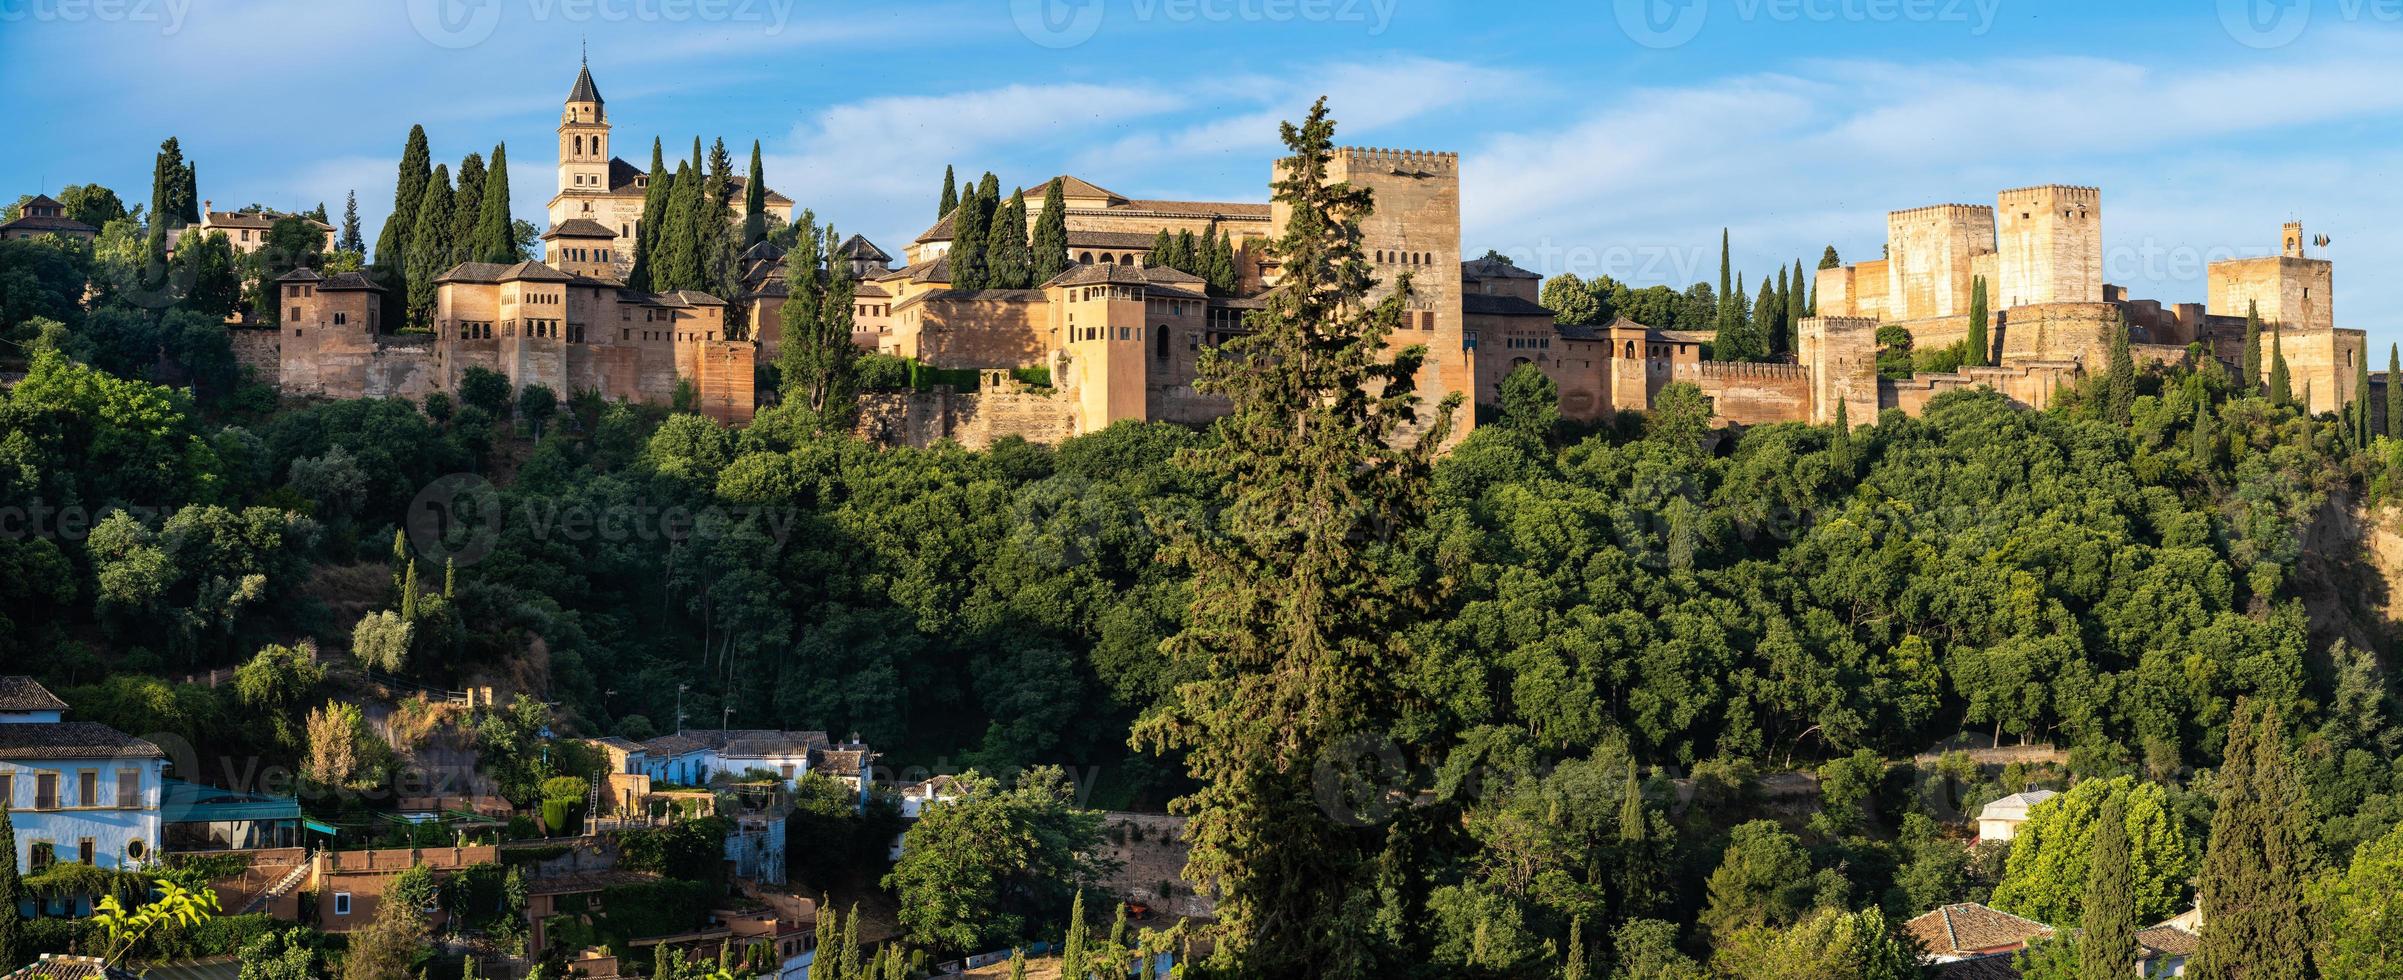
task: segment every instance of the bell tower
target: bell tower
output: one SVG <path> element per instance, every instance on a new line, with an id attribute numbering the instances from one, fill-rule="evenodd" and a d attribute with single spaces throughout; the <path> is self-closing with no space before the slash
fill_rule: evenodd
<path id="1" fill-rule="evenodd" d="M 610 125 L 606 120 L 603 100 L 592 78 L 587 60 L 582 66 L 564 105 L 562 120 L 558 128 L 558 191 L 562 194 L 606 192 L 609 188 L 609 143 Z"/>

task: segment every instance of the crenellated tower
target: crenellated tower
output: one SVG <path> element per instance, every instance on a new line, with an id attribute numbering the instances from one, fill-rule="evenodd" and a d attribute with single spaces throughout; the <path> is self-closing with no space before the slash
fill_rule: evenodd
<path id="1" fill-rule="evenodd" d="M 1991 301 L 1995 309 L 2041 304 L 2103 302 L 2104 289 L 2099 188 L 2067 185 L 2047 185 L 2001 191 L 1995 208 L 1999 227 L 1998 277 Z"/>

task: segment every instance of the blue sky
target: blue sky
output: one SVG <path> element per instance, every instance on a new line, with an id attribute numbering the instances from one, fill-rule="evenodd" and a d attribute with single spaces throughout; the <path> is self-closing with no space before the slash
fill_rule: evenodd
<path id="1" fill-rule="evenodd" d="M 2271 251 L 2289 217 L 2334 240 L 2339 325 L 2368 328 L 2377 347 L 2403 338 L 2403 283 L 2378 273 L 2403 259 L 2395 171 L 2403 151 L 2403 4 L 2388 0 L 2122 0 L 2107 4 L 2004 0 L 1622 0 L 1457 4 L 1415 0 L 1000 0 L 842 5 L 776 0 L 0 0 L 0 96 L 17 138 L 0 154 L 0 189 L 12 194 L 95 180 L 144 201 L 157 142 L 177 135 L 216 206 L 333 207 L 356 188 L 371 241 L 391 200 L 395 164 L 408 126 L 424 123 L 439 161 L 510 143 L 513 203 L 531 221 L 555 188 L 553 126 L 585 38 L 622 155 L 642 163 L 655 134 L 676 154 L 697 136 L 763 144 L 771 186 L 894 252 L 932 220 L 943 164 L 1025 185 L 1068 171 L 1131 196 L 1264 200 L 1277 122 L 1328 94 L 1345 143 L 1461 152 L 1466 252 L 1500 248 L 1533 268 L 1679 285 L 1715 275 L 1718 228 L 1731 226 L 1739 267 L 1766 271 L 1834 244 L 1849 260 L 1877 255 L 1887 210 L 1945 202 L 1990 203 L 2001 188 L 2055 181 L 2103 187 L 2107 279 L 2163 301 L 2201 301 L 2209 258 Z"/>

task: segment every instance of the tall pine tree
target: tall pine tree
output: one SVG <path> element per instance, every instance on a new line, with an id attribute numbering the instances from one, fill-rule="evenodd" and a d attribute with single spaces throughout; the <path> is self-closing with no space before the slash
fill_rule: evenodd
<path id="1" fill-rule="evenodd" d="M 452 196 L 447 165 L 437 165 L 428 178 L 420 198 L 417 221 L 409 236 L 410 246 L 407 265 L 407 306 L 411 323 L 428 324 L 435 305 L 435 279 L 450 268 L 451 244 L 448 239 L 452 209 Z"/>
<path id="2" fill-rule="evenodd" d="M 987 248 L 987 274 L 991 288 L 1024 289 L 1034 286 L 1031 248 L 1029 241 L 1024 196 L 1021 188 L 1000 205 L 993 222 Z"/>
<path id="3" fill-rule="evenodd" d="M 2273 404 L 2283 407 L 2292 405 L 2294 400 L 2288 364 L 2282 353 L 2282 331 L 2274 327 L 2271 332 L 2271 359 L 2268 386 L 2269 398 Z"/>
<path id="4" fill-rule="evenodd" d="M 667 204 L 663 228 L 656 243 L 651 272 L 651 290 L 662 293 L 700 288 L 701 270 L 697 248 L 699 236 L 694 225 L 703 218 L 704 186 L 691 161 L 680 161 L 672 185 L 672 196 Z"/>
<path id="5" fill-rule="evenodd" d="M 2261 325 L 2257 302 L 2249 302 L 2242 340 L 2239 370 L 2239 389 L 2249 396 L 2255 396 L 2263 393 L 2264 369 L 2261 347 Z"/>
<path id="6" fill-rule="evenodd" d="M 954 168 L 947 164 L 945 171 L 940 198 L 938 221 L 951 215 L 957 208 L 959 201 Z"/>
<path id="7" fill-rule="evenodd" d="M 957 290 L 977 290 L 987 287 L 987 223 L 984 206 L 972 187 L 953 214 L 953 241 L 947 253 L 951 288 Z"/>
<path id="8" fill-rule="evenodd" d="M 18 852 L 10 810 L 5 801 L 0 801 L 0 971 L 11 971 L 26 961 L 29 952 L 26 946 L 23 921 L 19 905 L 24 896 L 16 858 Z"/>
<path id="9" fill-rule="evenodd" d="M 340 251 L 349 252 L 364 258 L 366 246 L 362 236 L 355 189 L 347 193 L 343 219 L 336 247 Z"/>
<path id="10" fill-rule="evenodd" d="M 2276 709 L 2258 698 L 2241 699 L 2230 725 L 2224 760 L 2213 782 L 2218 802 L 2211 823 L 2198 900 L 2207 918 L 2189 975 L 2197 980 L 2302 980 L 2313 975 L 2308 886 L 2322 864 L 2313 836 L 2313 810 L 2296 767 L 2287 754 L 2283 727 Z"/>
<path id="11" fill-rule="evenodd" d="M 1990 363 L 1991 345 L 1989 330 L 1990 313 L 1987 281 L 1983 276 L 1973 276 L 1968 327 L 1964 343 L 1965 349 L 1963 362 L 1964 366 L 1982 366 Z"/>
<path id="12" fill-rule="evenodd" d="M 674 176 L 665 170 L 661 142 L 655 137 L 650 171 L 647 178 L 643 210 L 636 231 L 635 251 L 627 282 L 632 289 L 643 291 L 653 291 L 653 274 L 659 260 L 658 243 L 664 230 L 674 185 Z"/>
<path id="13" fill-rule="evenodd" d="M 1069 267 L 1064 196 L 1062 181 L 1054 180 L 1046 188 L 1042 206 L 1032 234 L 1032 261 L 1034 278 L 1037 283 L 1046 282 Z"/>
<path id="14" fill-rule="evenodd" d="M 741 245 L 746 251 L 767 236 L 767 215 L 763 169 L 760 144 L 756 139 L 752 148 L 745 188 L 744 227 Z"/>
<path id="15" fill-rule="evenodd" d="M 2138 923 L 2130 843 L 2123 798 L 2115 795 L 2107 799 L 2096 821 L 2087 879 L 2080 911 L 2082 931 L 2078 944 L 2080 959 L 2079 980 L 2125 980 L 2134 970 Z"/>
<path id="16" fill-rule="evenodd" d="M 1278 169 L 1273 197 L 1292 216 L 1270 252 L 1280 264 L 1283 286 L 1251 320 L 1252 331 L 1228 341 L 1202 360 L 1198 389 L 1228 399 L 1232 411 L 1217 422 L 1219 448 L 1182 454 L 1179 462 L 1222 488 L 1230 507 L 1210 535 L 1176 527 L 1167 557 L 1193 574 L 1193 599 L 1185 627 L 1162 648 L 1185 678 L 1177 697 L 1136 725 L 1137 744 L 1179 751 L 1197 788 L 1178 805 L 1189 814 L 1187 877 L 1217 895 L 1220 932 L 1212 967 L 1239 976 L 1303 977 L 1370 958 L 1370 917 L 1345 913 L 1372 885 L 1384 830 L 1333 819 L 1315 803 L 1313 768 L 1327 751 L 1390 731 L 1402 701 L 1396 678 L 1409 675 L 1420 584 L 1389 578 L 1386 542 L 1410 541 L 1426 516 L 1428 474 L 1460 403 L 1454 394 L 1431 412 L 1421 438 L 1408 438 L 1422 417 L 1415 381 L 1425 348 L 1386 349 L 1404 314 L 1407 289 L 1372 303 L 1373 271 L 1361 249 L 1360 222 L 1373 208 L 1367 189 L 1329 180 L 1334 130 L 1322 97 L 1302 123 L 1281 130 L 1291 154 Z"/>
<path id="17" fill-rule="evenodd" d="M 474 247 L 486 177 L 484 158 L 480 153 L 470 152 L 463 161 L 456 174 L 451 222 L 447 233 L 452 244 L 451 262 L 483 261 L 479 251 Z"/>
<path id="18" fill-rule="evenodd" d="M 2351 402 L 2354 418 L 2355 443 L 2358 447 L 2366 448 L 2370 445 L 2373 435 L 2373 415 L 2367 357 L 2356 357 L 2356 377 L 2354 381 L 2354 396 Z"/>
<path id="19" fill-rule="evenodd" d="M 473 260 L 492 263 L 513 264 L 525 259 L 516 237 L 507 177 L 506 146 L 502 143 L 493 148 L 492 169 L 486 182 L 476 221 L 474 238 L 468 247 Z"/>
<path id="20" fill-rule="evenodd" d="M 411 254 L 409 246 L 416 225 L 419 208 L 432 167 L 427 139 L 421 124 L 410 129 L 396 178 L 395 203 L 379 235 L 374 257 L 375 263 L 397 270 L 405 268 Z"/>

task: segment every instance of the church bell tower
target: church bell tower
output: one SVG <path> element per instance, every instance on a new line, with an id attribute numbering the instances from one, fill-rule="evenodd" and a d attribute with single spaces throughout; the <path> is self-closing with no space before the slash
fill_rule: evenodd
<path id="1" fill-rule="evenodd" d="M 587 61 L 581 68 L 564 106 L 562 120 L 558 128 L 559 194 L 604 193 L 609 189 L 610 125 L 606 120 L 603 100 L 592 78 Z"/>

